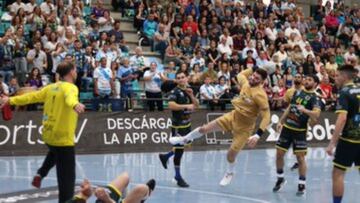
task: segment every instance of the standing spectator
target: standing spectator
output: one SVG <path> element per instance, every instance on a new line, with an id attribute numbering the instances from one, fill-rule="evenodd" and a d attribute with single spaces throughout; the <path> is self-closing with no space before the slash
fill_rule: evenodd
<path id="1" fill-rule="evenodd" d="M 31 68 L 35 67 L 39 68 L 41 74 L 45 74 L 47 67 L 48 66 L 46 53 L 41 49 L 42 47 L 41 43 L 42 42 L 38 41 L 34 43 L 34 49 L 31 49 L 28 53 L 27 55 L 28 69 L 33 69 Z"/>
<path id="2" fill-rule="evenodd" d="M 14 44 L 12 38 L 13 38 L 9 28 L 6 32 L 4 37 L 0 39 L 0 57 L 1 61 L 0 66 L 0 74 L 3 78 L 3 83 L 8 83 L 13 75 L 14 75 L 14 70 L 15 68 L 13 60 L 13 56 Z"/>
<path id="3" fill-rule="evenodd" d="M 94 95 L 100 99 L 101 100 L 98 107 L 98 110 L 101 111 L 107 110 L 108 112 L 112 111 L 112 107 L 108 100 L 110 96 L 113 91 L 114 86 L 113 83 L 113 75 L 111 69 L 106 66 L 107 61 L 105 56 L 100 59 L 100 65 L 95 69 L 93 77 L 94 79 Z"/>
<path id="4" fill-rule="evenodd" d="M 143 55 L 142 48 L 140 47 L 136 47 L 135 50 L 135 55 L 131 56 L 129 60 L 130 65 L 134 72 L 134 73 L 138 75 L 138 79 L 140 79 L 143 75 L 146 67 L 145 66 L 145 57 Z"/>
<path id="5" fill-rule="evenodd" d="M 340 24 L 338 19 L 335 14 L 335 11 L 333 10 L 331 10 L 329 14 L 325 17 L 325 25 L 327 29 L 329 32 L 329 34 L 335 36 L 336 33 L 338 29 L 339 25 Z"/>
<path id="6" fill-rule="evenodd" d="M 163 111 L 163 104 L 161 86 L 162 82 L 166 80 L 165 76 L 157 70 L 157 66 L 156 62 L 152 62 L 150 65 L 150 70 L 145 71 L 144 75 L 145 87 L 145 92 L 147 100 L 147 102 L 150 111 L 154 111 L 155 109 L 155 102 L 157 107 L 158 111 Z"/>
<path id="7" fill-rule="evenodd" d="M 131 68 L 129 64 L 129 60 L 126 58 L 124 58 L 122 62 L 122 66 L 120 66 L 119 70 L 118 68 L 117 77 L 120 81 L 121 85 L 121 98 L 126 99 L 125 104 L 126 108 L 129 112 L 133 111 L 133 101 L 132 99 L 134 92 L 133 93 L 132 81 L 138 77 L 134 72 L 132 68 Z"/>

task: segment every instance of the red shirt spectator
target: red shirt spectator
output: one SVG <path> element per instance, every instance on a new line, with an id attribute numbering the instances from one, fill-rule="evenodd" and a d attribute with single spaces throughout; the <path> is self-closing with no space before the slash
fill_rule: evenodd
<path id="1" fill-rule="evenodd" d="M 193 35 L 198 34 L 199 36 L 198 29 L 198 25 L 195 21 L 194 23 L 193 16 L 189 15 L 187 18 L 187 21 L 183 24 L 182 29 L 184 33 L 189 27 L 190 27 L 192 31 L 192 33 Z"/>
<path id="2" fill-rule="evenodd" d="M 339 25 L 339 21 L 337 17 L 335 16 L 334 11 L 331 11 L 325 18 L 325 23 L 326 27 L 333 28 L 337 28 Z"/>

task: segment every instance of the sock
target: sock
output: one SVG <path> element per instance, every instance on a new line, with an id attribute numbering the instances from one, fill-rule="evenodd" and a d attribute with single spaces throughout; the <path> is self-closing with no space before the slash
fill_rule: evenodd
<path id="1" fill-rule="evenodd" d="M 228 162 L 228 168 L 227 173 L 234 173 L 235 163 L 235 162 L 232 163 Z"/>
<path id="2" fill-rule="evenodd" d="M 333 203 L 341 203 L 342 199 L 342 196 L 333 196 Z"/>
<path id="3" fill-rule="evenodd" d="M 283 179 L 284 178 L 284 174 L 283 169 L 277 169 L 277 176 L 280 180 L 282 178 Z"/>
<path id="4" fill-rule="evenodd" d="M 200 127 L 197 128 L 189 133 L 184 137 L 186 140 L 192 140 L 197 139 L 203 136 L 203 134 L 199 132 Z"/>
<path id="5" fill-rule="evenodd" d="M 301 184 L 305 185 L 306 181 L 306 177 L 305 176 L 301 176 L 300 174 L 299 179 L 299 184 Z"/>
<path id="6" fill-rule="evenodd" d="M 177 179 L 181 178 L 180 170 L 180 166 L 175 166 L 175 179 Z"/>
<path id="7" fill-rule="evenodd" d="M 168 159 L 174 155 L 174 151 L 171 151 L 166 154 L 165 155 L 166 158 Z"/>

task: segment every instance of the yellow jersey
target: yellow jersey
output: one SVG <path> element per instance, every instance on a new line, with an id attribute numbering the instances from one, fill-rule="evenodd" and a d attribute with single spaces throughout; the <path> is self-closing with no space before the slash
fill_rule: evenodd
<path id="1" fill-rule="evenodd" d="M 291 104 L 290 103 L 294 94 L 297 90 L 302 90 L 305 88 L 302 86 L 298 89 L 294 88 L 296 87 L 291 87 L 291 88 L 287 90 L 284 96 L 284 100 L 287 104 Z"/>
<path id="2" fill-rule="evenodd" d="M 44 103 L 44 106 L 42 122 L 43 126 L 42 135 L 43 141 L 47 144 L 53 146 L 74 146 L 74 140 L 78 117 L 77 113 L 74 111 L 74 107 L 79 103 L 78 96 L 79 92 L 77 86 L 71 83 L 65 82 L 56 82 L 58 83 L 51 84 L 45 87 L 38 91 L 33 92 L 19 96 L 17 96 L 10 98 L 10 105 L 25 105 L 35 103 Z"/>
<path id="3" fill-rule="evenodd" d="M 270 111 L 268 99 L 267 95 L 265 91 L 261 85 L 255 86 L 256 87 L 251 87 L 248 82 L 248 78 L 253 72 L 251 68 L 239 73 L 237 77 L 239 84 L 241 88 L 240 95 L 232 100 L 232 103 L 234 107 L 236 112 L 237 112 L 246 118 L 246 123 L 250 122 L 255 123 L 259 114 L 261 115 L 262 119 L 260 124 L 260 128 L 264 131 L 270 122 Z"/>

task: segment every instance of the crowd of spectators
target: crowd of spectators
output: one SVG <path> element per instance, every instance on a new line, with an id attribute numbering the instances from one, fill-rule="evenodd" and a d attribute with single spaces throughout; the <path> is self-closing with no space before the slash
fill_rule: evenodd
<path id="1" fill-rule="evenodd" d="M 49 0 L 43 1 L 31 0 L 27 3 L 17 0 L 6 7 L 7 12 L 1 15 L 1 25 L 9 23 L 0 39 L 0 94 L 14 95 L 20 87 L 40 88 L 48 83 L 57 81 L 56 68 L 59 62 L 65 60 L 72 61 L 76 66 L 80 77 L 76 82 L 81 92 L 93 92 L 95 97 L 103 98 L 126 99 L 125 105 L 130 111 L 133 107 L 134 84 L 144 83 L 143 92 L 148 99 L 148 106 L 151 111 L 155 109 L 163 110 L 162 94 L 173 87 L 176 71 L 186 72 L 195 94 L 212 110 L 217 106 L 224 110 L 228 101 L 239 93 L 236 76 L 241 71 L 255 66 L 260 67 L 274 65 L 277 69 L 269 77 L 264 86 L 269 97 L 269 101 L 274 109 L 281 109 L 285 105 L 284 98 L 287 89 L 292 87 L 296 75 L 317 74 L 321 81 L 317 91 L 328 108 L 332 108 L 337 92 L 334 82 L 335 72 L 338 67 L 344 64 L 350 64 L 359 69 L 360 59 L 360 5 L 345 6 L 340 0 L 336 3 L 319 1 L 310 7 L 310 16 L 305 16 L 303 9 L 295 0 L 271 0 L 267 6 L 262 0 L 252 2 L 237 0 L 184 0 L 168 1 L 154 0 L 150 1 L 142 0 L 113 1 L 114 8 L 122 12 L 122 16 L 133 18 L 134 27 L 138 32 L 143 45 L 160 54 L 162 65 L 155 62 L 146 65 L 144 56 L 141 46 L 131 51 L 126 42 L 119 18 L 114 20 L 109 10 L 105 9 L 103 0 L 98 0 L 94 2 L 78 0 Z M 106 104 L 100 108 L 111 110 L 111 104 Z"/>

